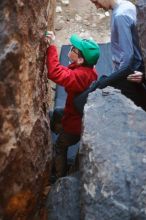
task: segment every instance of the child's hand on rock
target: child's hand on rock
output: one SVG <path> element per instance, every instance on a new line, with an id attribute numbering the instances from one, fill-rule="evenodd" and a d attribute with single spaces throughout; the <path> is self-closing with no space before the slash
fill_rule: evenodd
<path id="1" fill-rule="evenodd" d="M 49 45 L 50 47 L 50 44 L 54 43 L 55 39 L 55 35 L 54 35 L 53 31 L 46 31 L 45 34 L 44 41 L 48 47 Z"/>

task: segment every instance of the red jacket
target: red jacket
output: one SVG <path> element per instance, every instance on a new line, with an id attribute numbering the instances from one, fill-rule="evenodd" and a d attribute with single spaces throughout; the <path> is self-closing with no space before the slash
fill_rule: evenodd
<path id="1" fill-rule="evenodd" d="M 47 49 L 47 62 L 48 74 L 48 78 L 57 84 L 64 87 L 67 93 L 67 98 L 65 107 L 64 111 L 64 115 L 62 121 L 63 128 L 65 132 L 72 134 L 80 135 L 81 133 L 82 118 L 81 116 L 75 108 L 73 102 L 74 97 L 82 92 L 88 88 L 92 81 L 96 80 L 97 78 L 97 74 L 95 68 L 81 66 L 77 66 L 74 62 L 67 67 L 61 65 L 59 61 L 56 46 L 52 45 Z"/>

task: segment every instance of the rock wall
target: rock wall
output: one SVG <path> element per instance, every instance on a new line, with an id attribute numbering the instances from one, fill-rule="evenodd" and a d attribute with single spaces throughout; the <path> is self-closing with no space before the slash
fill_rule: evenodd
<path id="1" fill-rule="evenodd" d="M 51 99 L 51 88 L 47 84 L 47 76 L 44 67 L 44 58 L 45 50 L 44 46 L 41 42 L 41 37 L 45 30 L 53 28 L 53 24 L 55 4 L 55 0 L 1 0 L 0 3 L 0 86 L 0 172 L 0 219 L 19 219 L 24 220 L 29 219 L 33 219 L 35 215 L 35 208 L 39 209 L 43 189 L 48 180 L 48 176 L 50 168 L 51 153 L 50 132 L 47 113 Z"/>
<path id="2" fill-rule="evenodd" d="M 137 0 L 136 7 L 137 5 L 137 10 L 138 20 L 137 24 L 139 36 L 141 49 L 142 49 L 143 56 L 145 67 L 146 70 L 146 2 L 145 0 Z M 146 75 L 146 71 L 145 72 L 145 77 Z"/>

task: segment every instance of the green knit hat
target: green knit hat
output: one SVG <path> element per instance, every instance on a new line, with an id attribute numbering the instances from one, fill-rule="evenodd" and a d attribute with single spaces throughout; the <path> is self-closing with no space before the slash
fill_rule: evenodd
<path id="1" fill-rule="evenodd" d="M 81 51 L 86 61 L 89 65 L 95 65 L 97 62 L 100 55 L 100 49 L 98 44 L 93 40 L 87 39 L 83 39 L 78 36 L 79 35 L 73 34 L 70 39 L 71 44 L 75 47 Z"/>

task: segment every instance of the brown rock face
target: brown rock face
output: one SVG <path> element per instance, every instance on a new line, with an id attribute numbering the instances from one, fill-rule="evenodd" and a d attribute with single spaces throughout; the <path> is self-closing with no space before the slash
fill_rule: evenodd
<path id="1" fill-rule="evenodd" d="M 137 8 L 138 21 L 137 24 L 138 28 L 138 32 L 140 40 L 140 45 L 142 50 L 143 56 L 145 67 L 146 70 L 146 1 L 144 0 L 137 0 L 137 4 L 136 2 Z M 145 70 L 145 74 L 146 76 L 146 72 Z"/>
<path id="2" fill-rule="evenodd" d="M 48 106 L 51 99 L 51 90 L 49 85 L 47 85 L 47 75 L 44 66 L 44 59 L 45 49 L 41 42 L 41 36 L 46 29 L 52 29 L 54 16 L 55 0 L 1 0 L 0 3 L 0 87 L 0 173 L 0 218 L 4 219 L 27 220 L 32 220 L 38 211 L 42 200 L 42 192 L 47 181 L 50 170 L 51 150 L 49 121 L 47 115 Z"/>

